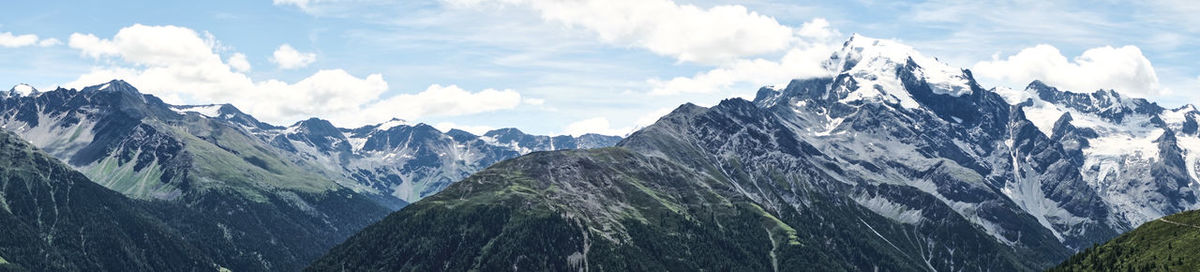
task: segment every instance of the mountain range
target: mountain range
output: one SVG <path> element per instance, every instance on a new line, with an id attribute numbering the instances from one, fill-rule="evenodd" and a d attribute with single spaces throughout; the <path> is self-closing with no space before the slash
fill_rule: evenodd
<path id="1" fill-rule="evenodd" d="M 397 120 L 355 128 L 342 128 L 316 117 L 283 127 L 262 122 L 230 105 L 171 105 L 120 80 L 90 87 L 42 92 L 22 84 L 0 95 L 0 219 L 9 227 L 0 234 L 0 269 L 47 271 L 297 271 L 312 271 L 611 270 L 848 271 L 1043 270 L 1067 260 L 1060 269 L 1187 267 L 1172 253 L 1170 237 L 1187 237 L 1191 213 L 1161 217 L 1199 208 L 1200 111 L 1190 105 L 1172 108 L 1109 90 L 1076 93 L 1036 80 L 1022 89 L 983 88 L 969 70 L 952 67 L 898 42 L 853 35 L 823 63 L 829 75 L 794 80 L 782 88 L 762 87 L 752 101 L 734 97 L 707 108 L 688 103 L 624 138 L 591 134 L 577 137 L 528 135 L 516 129 L 498 129 L 480 135 Z"/>
<path id="2" fill-rule="evenodd" d="M 981 87 L 969 70 L 954 68 L 897 42 L 854 35 L 824 63 L 829 76 L 793 80 L 785 88 L 762 87 L 752 102 L 734 97 L 709 108 L 686 104 L 610 148 L 533 153 L 496 164 L 388 217 L 346 240 L 308 268 L 312 271 L 371 270 L 437 271 L 484 270 L 694 270 L 937 271 L 980 270 L 1024 271 L 1048 269 L 1076 252 L 1162 216 L 1197 208 L 1199 144 L 1196 107 L 1165 108 L 1142 98 L 1127 97 L 1115 91 L 1071 92 L 1035 80 L 1022 90 Z"/>
<path id="3" fill-rule="evenodd" d="M 82 173 L 72 181 L 89 180 L 143 205 L 134 215 L 148 218 L 169 232 L 188 233 L 175 237 L 207 265 L 241 271 L 297 271 L 343 239 L 394 210 L 441 190 L 451 183 L 493 163 L 537 150 L 608 146 L 616 143 L 621 137 L 595 135 L 549 137 L 525 134 L 515 129 L 494 130 L 480 137 L 458 129 L 444 133 L 424 124 L 411 124 L 398 120 L 352 129 L 334 127 L 329 121 L 313 118 L 284 127 L 262 122 L 230 105 L 181 106 L 168 104 L 151 95 L 143 94 L 123 80 L 114 81 L 77 90 L 61 88 L 44 93 L 23 84 L 0 94 L 0 127 L 29 142 L 31 146 Z M 8 263 L 36 268 L 42 265 L 0 247 L 0 254 Z M 79 266 L 79 270 L 160 270 L 158 266 L 129 266 L 122 269 Z M 10 204 L 33 205 L 42 210 L 53 209 L 54 202 Z M 37 224 L 38 231 L 54 231 Z M 139 250 L 153 250 L 152 244 Z"/>

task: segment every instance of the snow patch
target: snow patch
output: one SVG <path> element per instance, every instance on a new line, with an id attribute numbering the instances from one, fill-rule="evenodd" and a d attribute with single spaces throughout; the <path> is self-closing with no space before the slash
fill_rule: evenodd
<path id="1" fill-rule="evenodd" d="M 880 215 L 901 223 L 910 224 L 916 224 L 920 222 L 924 219 L 922 215 L 922 210 L 918 209 L 913 209 L 878 196 L 869 197 L 865 195 L 858 195 L 853 198 L 858 204 Z"/>
<path id="2" fill-rule="evenodd" d="M 1061 118 L 1065 111 L 1056 107 L 1055 105 L 1043 101 L 1037 100 L 1033 106 L 1025 107 L 1021 110 L 1024 110 L 1026 119 L 1030 121 L 1038 130 L 1048 137 L 1052 136 L 1054 126 L 1057 121 Z"/>
<path id="3" fill-rule="evenodd" d="M 1035 97 L 1030 93 L 1025 91 L 1017 90 L 1005 87 L 996 87 L 991 91 L 1001 96 L 1008 104 L 1013 105 L 1019 104 L 1028 100 Z"/>
<path id="4" fill-rule="evenodd" d="M 181 106 L 171 106 L 171 109 L 177 113 L 186 115 L 189 112 L 193 112 L 210 118 L 219 117 L 220 115 L 219 111 L 222 105 L 185 105 Z"/>
<path id="5" fill-rule="evenodd" d="M 402 126 L 408 126 L 411 124 L 405 120 L 400 119 L 396 118 L 394 118 L 378 125 L 377 130 L 388 130 L 395 127 Z"/>
<path id="6" fill-rule="evenodd" d="M 845 118 L 843 116 L 838 118 L 834 118 L 827 120 L 823 131 L 819 131 L 814 133 L 815 136 L 828 136 L 832 134 L 834 130 L 835 130 L 844 122 Z M 827 115 L 826 118 L 830 118 Z"/>
<path id="7" fill-rule="evenodd" d="M 1171 110 L 1165 110 L 1158 116 L 1173 130 L 1182 130 L 1183 125 L 1187 120 L 1187 115 L 1194 115 L 1198 113 L 1196 109 L 1190 104 L 1189 104 L 1179 108 Z"/>
<path id="8" fill-rule="evenodd" d="M 1141 135 L 1119 134 L 1106 135 L 1090 140 L 1091 145 L 1083 150 L 1086 156 L 1091 157 L 1097 156 L 1114 157 L 1120 157 L 1130 155 L 1135 155 L 1144 160 L 1154 160 L 1158 158 L 1159 152 L 1158 146 L 1154 141 L 1163 135 L 1166 130 L 1160 129 L 1154 129 L 1152 132 Z"/>
<path id="9" fill-rule="evenodd" d="M 353 151 L 357 152 L 362 150 L 366 143 L 368 139 L 367 137 L 352 137 L 352 133 L 343 133 L 344 137 L 346 138 L 348 142 L 351 146 Z"/>
<path id="10" fill-rule="evenodd" d="M 1200 178 L 1197 174 L 1197 163 L 1200 163 L 1200 138 L 1196 137 L 1178 137 L 1177 140 L 1178 145 L 1184 153 L 1187 173 L 1192 180 L 1196 185 L 1200 185 Z"/>

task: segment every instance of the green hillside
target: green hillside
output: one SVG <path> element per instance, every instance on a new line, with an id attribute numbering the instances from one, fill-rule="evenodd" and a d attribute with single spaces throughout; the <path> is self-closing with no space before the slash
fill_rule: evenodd
<path id="1" fill-rule="evenodd" d="M 1092 247 L 1071 257 L 1059 266 L 1049 271 L 1200 271 L 1200 210 L 1179 213 L 1146 223 L 1137 228 L 1103 244 Z"/>
<path id="2" fill-rule="evenodd" d="M 308 271 L 573 271 L 577 270 L 608 271 L 862 271 L 885 267 L 892 271 L 924 271 L 928 269 L 909 248 L 910 244 L 878 238 L 882 235 L 903 235 L 915 230 L 841 201 L 815 198 L 802 213 L 786 210 L 782 214 L 739 194 L 727 183 L 660 158 L 642 156 L 621 147 L 589 150 L 538 152 L 500 163 L 455 184 L 444 191 L 393 214 L 352 237 L 310 266 Z M 962 235 L 961 241 L 987 249 L 990 254 L 970 256 L 972 262 L 1002 270 L 1028 270 L 1009 253 L 995 248 L 988 237 Z"/>
<path id="3" fill-rule="evenodd" d="M 130 199 L 90 181 L 83 175 L 7 132 L 0 132 L 0 257 L 0 271 L 163 271 L 211 271 L 218 269 L 213 260 L 197 248 L 182 239 L 183 235 L 154 217 L 143 206 L 142 202 Z"/>

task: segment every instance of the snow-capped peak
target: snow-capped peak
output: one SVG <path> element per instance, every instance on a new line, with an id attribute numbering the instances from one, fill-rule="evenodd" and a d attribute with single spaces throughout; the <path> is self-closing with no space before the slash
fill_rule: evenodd
<path id="1" fill-rule="evenodd" d="M 398 126 L 411 125 L 408 121 L 402 119 L 396 118 L 392 118 L 392 119 L 386 122 L 379 124 L 377 128 L 379 130 L 388 130 L 390 129 Z"/>
<path id="2" fill-rule="evenodd" d="M 911 47 L 892 40 L 870 38 L 857 34 L 853 34 L 825 65 L 833 72 L 846 72 L 858 69 L 885 68 L 875 66 L 902 65 L 912 56 L 921 56 Z"/>
<path id="3" fill-rule="evenodd" d="M 37 89 L 25 83 L 21 83 L 16 85 L 10 89 L 9 93 L 13 95 L 20 96 L 26 96 L 33 95 L 38 93 Z"/>
<path id="4" fill-rule="evenodd" d="M 927 82 L 934 93 L 955 96 L 959 96 L 971 93 L 970 79 L 963 70 L 943 63 L 932 57 L 926 57 L 911 47 L 892 40 L 870 38 L 855 33 L 846 41 L 841 49 L 837 51 L 823 65 L 835 76 L 845 74 L 853 77 L 860 83 L 860 87 L 849 94 L 845 99 L 854 100 L 889 95 L 895 98 L 889 99 L 907 108 L 915 108 L 920 105 L 910 97 L 897 73 L 908 65 L 910 60 L 918 66 L 913 69 L 914 76 Z"/>

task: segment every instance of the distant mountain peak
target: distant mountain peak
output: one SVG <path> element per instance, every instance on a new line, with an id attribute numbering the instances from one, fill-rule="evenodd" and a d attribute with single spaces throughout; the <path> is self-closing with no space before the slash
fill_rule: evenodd
<path id="1" fill-rule="evenodd" d="M 844 101 L 881 100 L 901 105 L 906 108 L 918 108 L 920 105 L 906 89 L 904 73 L 912 73 L 912 78 L 927 83 L 934 94 L 958 97 L 972 92 L 974 80 L 966 70 L 948 65 L 935 58 L 924 56 L 911 47 L 894 40 L 869 38 L 858 34 L 854 34 L 822 64 L 836 78 L 849 77 L 853 79 L 840 98 Z"/>
<path id="2" fill-rule="evenodd" d="M 35 95 L 40 92 L 35 88 L 30 85 L 24 83 L 20 83 L 12 87 L 6 95 L 19 96 L 26 96 Z"/>
<path id="3" fill-rule="evenodd" d="M 388 130 L 395 127 L 402 126 L 412 126 L 412 124 L 404 119 L 397 118 L 393 118 L 388 121 L 383 123 L 378 124 L 377 129 L 380 130 Z"/>
<path id="4" fill-rule="evenodd" d="M 86 87 L 81 90 L 83 92 L 126 92 L 134 94 L 141 94 L 138 90 L 126 81 L 118 79 L 115 79 L 108 82 L 102 84 Z"/>
<path id="5" fill-rule="evenodd" d="M 296 134 L 301 133 L 308 134 L 319 137 L 341 137 L 341 130 L 328 121 L 320 118 L 313 117 L 305 120 L 300 121 L 289 127 L 285 133 L 288 134 Z"/>
<path id="6" fill-rule="evenodd" d="M 490 130 L 483 135 L 489 137 L 494 137 L 498 135 L 511 135 L 513 134 L 518 135 L 522 135 L 527 134 L 522 131 L 516 128 L 502 128 L 498 129 Z"/>

